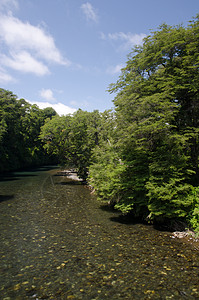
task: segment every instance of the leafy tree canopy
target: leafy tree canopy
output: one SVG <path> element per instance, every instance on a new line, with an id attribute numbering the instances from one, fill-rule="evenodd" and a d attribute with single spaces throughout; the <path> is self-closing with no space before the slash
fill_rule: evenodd
<path id="1" fill-rule="evenodd" d="M 109 91 L 117 94 L 114 100 L 116 120 L 116 128 L 114 140 L 114 148 L 123 165 L 120 169 L 120 182 L 117 191 L 116 207 L 124 212 L 131 210 L 136 214 L 148 219 L 181 218 L 186 218 L 190 220 L 193 207 L 198 207 L 198 202 L 195 190 L 199 182 L 198 156 L 199 152 L 198 143 L 199 126 L 198 122 L 199 106 L 199 67 L 199 15 L 187 27 L 162 25 L 145 38 L 142 46 L 135 47 L 129 55 L 126 65 L 116 83 L 110 85 Z M 112 183 L 115 183 L 115 172 L 112 176 Z"/>
<path id="2" fill-rule="evenodd" d="M 46 117 L 42 110 L 35 105 L 31 105 L 23 99 L 18 99 L 16 95 L 9 91 L 0 88 L 0 159 L 0 171 L 7 171 L 20 168 L 26 167 L 31 165 L 40 164 L 46 162 L 46 157 L 44 152 L 43 147 L 39 138 L 40 129 L 43 124 Z"/>

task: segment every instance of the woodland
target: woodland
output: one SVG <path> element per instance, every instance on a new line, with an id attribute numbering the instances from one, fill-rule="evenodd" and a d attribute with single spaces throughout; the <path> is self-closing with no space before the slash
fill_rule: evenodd
<path id="1" fill-rule="evenodd" d="M 173 26 L 163 24 L 144 39 L 143 45 L 134 47 L 127 57 L 126 65 L 122 70 L 117 82 L 110 85 L 108 91 L 114 95 L 113 110 L 87 112 L 80 109 L 71 115 L 59 116 L 52 108 L 40 109 L 35 105 L 31 105 L 23 99 L 19 99 L 10 91 L 0 89 L 0 172 L 8 171 L 31 166 L 46 164 L 59 163 L 67 168 L 75 168 L 79 176 L 91 186 L 100 200 L 110 204 L 125 214 L 131 214 L 148 222 L 172 222 L 178 220 L 186 223 L 188 227 L 193 229 L 199 234 L 199 97 L 199 14 L 185 27 L 181 25 Z"/>

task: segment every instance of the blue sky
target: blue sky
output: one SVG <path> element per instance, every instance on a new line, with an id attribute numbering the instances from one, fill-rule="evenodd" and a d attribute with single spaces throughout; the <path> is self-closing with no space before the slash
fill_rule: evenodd
<path id="1" fill-rule="evenodd" d="M 187 26 L 188 22 L 199 13 L 199 0 L 193 0 L 141 0 L 137 1 L 129 0 L 92 0 L 88 1 L 78 0 L 0 0 L 0 87 L 11 91 L 19 97 L 36 104 L 40 107 L 52 106 L 60 114 L 72 113 L 79 108 L 89 111 L 96 109 L 103 111 L 113 107 L 112 101 L 114 96 L 107 92 L 108 85 L 117 81 L 120 74 L 120 70 L 125 64 L 128 54 L 135 45 L 142 43 L 142 39 L 164 22 L 170 25 L 182 24 Z"/>

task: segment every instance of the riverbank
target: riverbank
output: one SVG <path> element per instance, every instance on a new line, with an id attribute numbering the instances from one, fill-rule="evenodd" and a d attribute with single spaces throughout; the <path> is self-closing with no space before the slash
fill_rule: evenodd
<path id="1" fill-rule="evenodd" d="M 182 242 L 190 244 L 195 250 L 199 250 L 199 240 L 195 233 L 192 231 L 188 229 L 189 230 L 183 231 L 174 231 L 171 236 L 172 239 L 177 239 L 182 241 Z"/>
<path id="2" fill-rule="evenodd" d="M 182 241 L 183 242 L 191 244 L 194 248 L 194 249 L 199 250 L 199 240 L 196 235 L 194 231 L 190 230 L 191 229 L 176 231 L 175 228 L 170 237 L 173 239 L 178 239 Z M 68 179 L 81 182 L 83 181 L 78 177 L 77 172 L 73 169 L 65 169 L 67 170 L 62 170 L 57 172 L 58 175 L 61 176 L 66 176 Z"/>
<path id="3" fill-rule="evenodd" d="M 57 172 L 57 175 L 61 176 L 65 176 L 69 179 L 76 181 L 82 182 L 82 179 L 79 178 L 76 171 L 73 169 L 68 169 L 66 170 L 62 170 Z"/>

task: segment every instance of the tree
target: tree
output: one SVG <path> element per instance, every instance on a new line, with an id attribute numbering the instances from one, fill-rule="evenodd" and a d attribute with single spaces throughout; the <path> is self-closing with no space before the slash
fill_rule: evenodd
<path id="1" fill-rule="evenodd" d="M 44 123 L 45 116 L 42 111 L 35 105 L 31 105 L 23 99 L 17 99 L 17 96 L 11 92 L 0 88 L 0 158 L 0 171 L 7 171 L 21 168 L 46 162 L 46 157 L 40 140 L 39 139 L 40 128 Z"/>
<path id="2" fill-rule="evenodd" d="M 91 153 L 93 148 L 99 143 L 100 135 L 100 125 L 101 119 L 99 111 L 89 112 L 83 111 L 80 109 L 72 115 L 64 116 L 60 117 L 56 116 L 51 119 L 53 120 L 47 119 L 45 124 L 42 128 L 40 137 L 43 142 L 45 142 L 45 147 L 49 154 L 53 154 L 57 155 L 59 162 L 63 165 L 68 167 L 72 167 L 77 168 L 78 174 L 82 179 L 86 180 L 88 175 L 88 169 L 91 162 Z"/>
<path id="3" fill-rule="evenodd" d="M 43 109 L 44 118 L 46 118 L 44 119 L 48 118 L 52 119 L 52 117 L 57 115 L 57 112 L 51 107 L 47 107 Z"/>
<path id="4" fill-rule="evenodd" d="M 128 207 L 130 202 L 134 213 L 153 219 L 183 217 L 188 217 L 194 205 L 193 188 L 198 184 L 198 156 L 199 152 L 198 143 L 198 89 L 198 83 L 199 41 L 198 37 L 199 31 L 199 17 L 197 16 L 187 28 L 180 26 L 172 27 L 165 24 L 161 25 L 157 31 L 151 33 L 144 41 L 143 46 L 135 47 L 133 51 L 129 56 L 126 67 L 122 70 L 122 74 L 116 84 L 110 85 L 110 92 L 118 92 L 114 100 L 117 124 L 117 138 L 116 142 L 119 155 L 126 167 L 122 175 L 126 192 L 116 206 L 125 212 L 125 202 Z"/>
<path id="5" fill-rule="evenodd" d="M 100 200 L 108 202 L 113 205 L 120 201 L 122 197 L 123 190 L 122 183 L 122 179 L 120 175 L 123 171 L 125 167 L 120 158 L 118 154 L 117 147 L 115 143 L 116 130 L 116 121 L 114 113 L 110 110 L 101 114 L 101 120 L 99 128 L 100 128 L 99 141 L 97 145 L 92 149 L 91 163 L 89 167 L 89 184 L 92 186 Z"/>

